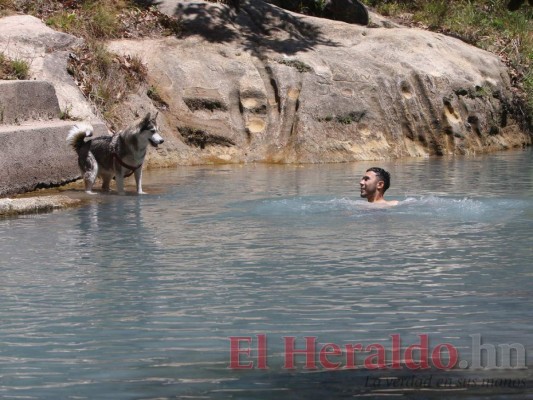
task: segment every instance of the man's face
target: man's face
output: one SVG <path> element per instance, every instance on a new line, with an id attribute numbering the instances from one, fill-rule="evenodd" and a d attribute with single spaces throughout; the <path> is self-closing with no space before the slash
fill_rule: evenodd
<path id="1" fill-rule="evenodd" d="M 382 188 L 384 184 L 383 180 L 378 180 L 378 177 L 375 172 L 371 171 L 367 171 L 360 181 L 360 190 L 361 190 L 360 194 L 362 198 L 373 198 L 378 188 Z"/>

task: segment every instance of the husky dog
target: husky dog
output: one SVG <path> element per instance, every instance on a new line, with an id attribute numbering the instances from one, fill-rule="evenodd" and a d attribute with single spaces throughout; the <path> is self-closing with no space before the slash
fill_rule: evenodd
<path id="1" fill-rule="evenodd" d="M 83 175 L 85 186 L 85 191 L 90 194 L 95 194 L 92 189 L 97 177 L 99 176 L 103 179 L 102 191 L 109 192 L 111 179 L 115 177 L 118 194 L 124 194 L 124 178 L 134 174 L 138 194 L 143 194 L 142 187 L 142 168 L 148 145 L 156 147 L 165 141 L 159 133 L 156 121 L 157 113 L 153 118 L 149 112 L 145 117 L 137 121 L 131 126 L 111 136 L 101 136 L 92 138 L 93 128 L 90 124 L 80 123 L 71 128 L 67 137 L 67 141 L 78 154 L 78 164 Z"/>

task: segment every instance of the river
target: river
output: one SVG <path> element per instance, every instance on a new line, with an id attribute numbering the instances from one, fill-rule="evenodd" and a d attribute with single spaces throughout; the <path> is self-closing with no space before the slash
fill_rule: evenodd
<path id="1" fill-rule="evenodd" d="M 303 166 L 257 165 L 180 167 L 146 172 L 143 186 L 148 196 L 97 195 L 81 208 L 0 220 L 1 281 L 0 286 L 0 398 L 37 398 L 160 399 L 164 398 L 241 399 L 316 399 L 401 395 L 447 398 L 483 398 L 494 396 L 533 398 L 532 364 L 526 353 L 533 351 L 533 280 L 531 235 L 533 226 L 533 176 L 532 149 L 478 156 Z M 384 166 L 393 176 L 386 198 L 400 200 L 399 206 L 389 208 L 371 207 L 359 197 L 358 182 L 367 167 Z M 405 353 L 410 346 L 428 347 L 429 356 L 419 349 Z M 308 353 L 288 354 L 308 347 Z"/>

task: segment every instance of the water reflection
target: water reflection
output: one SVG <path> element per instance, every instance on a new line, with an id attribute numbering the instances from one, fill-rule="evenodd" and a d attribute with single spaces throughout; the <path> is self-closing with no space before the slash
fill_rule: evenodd
<path id="1" fill-rule="evenodd" d="M 411 160 L 384 164 L 394 175 L 389 197 L 402 201 L 398 207 L 377 210 L 358 198 L 357 184 L 368 163 L 320 166 L 248 166 L 180 168 L 173 171 L 149 171 L 146 175 L 147 196 L 101 196 L 87 207 L 34 217 L 0 221 L 1 270 L 0 395 L 44 398 L 184 398 L 326 398 L 368 394 L 406 393 L 365 386 L 367 371 L 305 373 L 299 365 L 296 371 L 283 370 L 283 336 L 317 336 L 319 343 L 390 343 L 391 334 L 400 334 L 406 346 L 417 341 L 421 333 L 429 334 L 433 343 L 451 342 L 467 360 L 471 351 L 471 334 L 481 334 L 488 343 L 521 343 L 531 351 L 530 322 L 533 316 L 530 263 L 532 258 L 530 236 L 533 218 L 531 151 L 470 158 Z M 253 336 L 262 332 L 269 336 L 268 371 L 229 371 L 229 336 Z M 531 382 L 530 371 L 510 373 Z M 478 388 L 463 395 L 482 396 L 489 393 Z M 487 371 L 488 376 L 502 375 L 502 371 Z M 473 377 L 474 371 L 455 371 Z M 517 186 L 516 171 L 523 171 Z"/>

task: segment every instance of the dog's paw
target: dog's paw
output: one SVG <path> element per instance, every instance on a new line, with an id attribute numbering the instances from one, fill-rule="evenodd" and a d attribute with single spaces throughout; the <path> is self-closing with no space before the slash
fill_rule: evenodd
<path id="1" fill-rule="evenodd" d="M 87 191 L 84 193 L 91 195 L 97 195 L 98 193 L 91 191 Z"/>
<path id="2" fill-rule="evenodd" d="M 139 195 L 145 195 L 149 193 L 142 191 L 141 191 L 136 193 Z"/>

